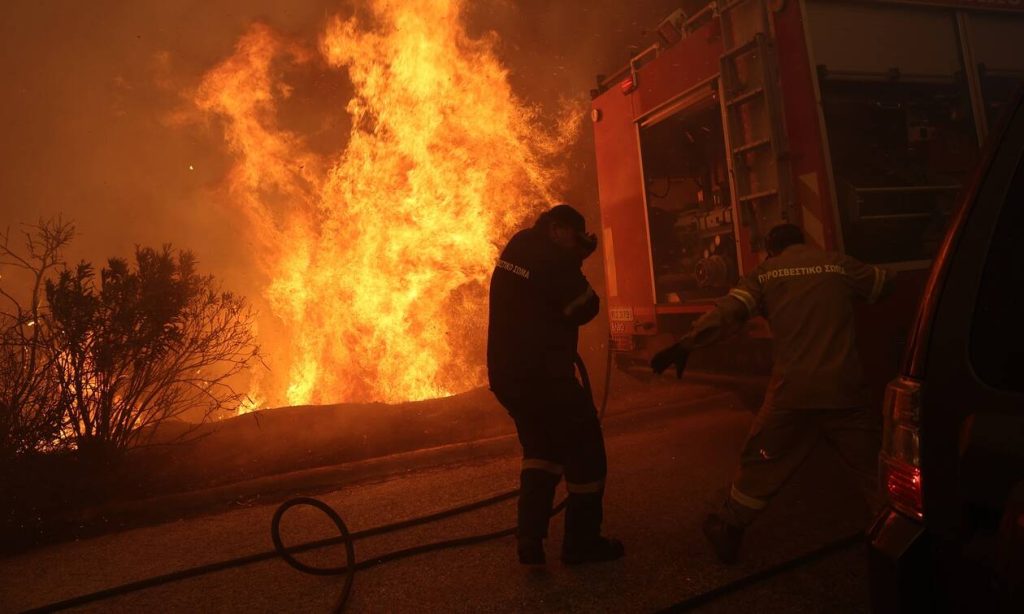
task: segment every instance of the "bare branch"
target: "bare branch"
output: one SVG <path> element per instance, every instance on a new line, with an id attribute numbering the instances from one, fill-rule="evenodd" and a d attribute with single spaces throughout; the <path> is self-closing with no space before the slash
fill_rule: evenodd
<path id="1" fill-rule="evenodd" d="M 66 422 L 61 409 L 60 396 L 54 371 L 55 358 L 45 342 L 52 330 L 47 308 L 41 299 L 42 289 L 52 271 L 63 263 L 61 253 L 74 236 L 74 227 L 58 218 L 42 220 L 35 226 L 25 225 L 21 249 L 12 246 L 10 230 L 4 232 L 0 246 L 0 265 L 28 272 L 28 289 L 22 293 L 11 290 L 12 278 L 0 278 L 0 295 L 12 310 L 0 313 L 0 404 L 5 409 L 4 423 L 0 430 L 0 454 L 20 453 L 45 447 L 52 448 Z"/>

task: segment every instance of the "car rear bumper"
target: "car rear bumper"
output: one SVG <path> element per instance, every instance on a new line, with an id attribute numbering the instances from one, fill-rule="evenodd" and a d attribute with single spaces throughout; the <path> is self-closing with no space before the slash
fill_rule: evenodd
<path id="1" fill-rule="evenodd" d="M 875 613 L 931 611 L 935 594 L 930 540 L 922 524 L 890 508 L 884 508 L 869 531 L 869 546 L 868 553 L 872 608 Z"/>

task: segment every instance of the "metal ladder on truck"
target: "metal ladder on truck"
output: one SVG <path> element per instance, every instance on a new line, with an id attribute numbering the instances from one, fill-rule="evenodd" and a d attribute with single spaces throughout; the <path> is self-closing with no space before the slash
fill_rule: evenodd
<path id="1" fill-rule="evenodd" d="M 720 58 L 719 94 L 728 165 L 736 211 L 737 238 L 746 233 L 753 251 L 762 251 L 764 234 L 774 225 L 795 219 L 792 179 L 772 29 L 765 0 L 727 0 L 717 8 L 724 51 Z M 742 270 L 749 270 L 757 264 L 748 262 L 742 264 Z"/>

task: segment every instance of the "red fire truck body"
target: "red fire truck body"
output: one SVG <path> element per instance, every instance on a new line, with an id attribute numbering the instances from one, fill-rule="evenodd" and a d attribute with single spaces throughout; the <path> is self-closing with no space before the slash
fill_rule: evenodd
<path id="1" fill-rule="evenodd" d="M 689 16 L 679 10 L 658 26 L 658 42 L 632 57 L 626 67 L 607 77 L 599 77 L 592 104 L 610 326 L 620 366 L 641 362 L 684 329 L 765 257 L 762 238 L 773 225 L 787 221 L 801 225 L 809 243 L 899 270 L 897 290 L 882 304 L 863 307 L 858 314 L 859 335 L 871 385 L 878 391 L 895 374 L 901 343 L 956 195 L 971 171 L 990 124 L 1024 78 L 1024 0 L 886 2 L 787 0 L 723 0 Z M 728 346 L 693 358 L 713 370 L 764 372 L 770 364 L 767 325 L 758 318 Z"/>

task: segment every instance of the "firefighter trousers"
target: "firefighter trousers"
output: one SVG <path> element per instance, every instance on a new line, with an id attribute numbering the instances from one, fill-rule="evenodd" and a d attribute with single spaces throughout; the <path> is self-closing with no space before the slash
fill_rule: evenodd
<path id="1" fill-rule="evenodd" d="M 565 519 L 564 549 L 585 548 L 599 537 L 603 514 L 602 503 L 607 466 L 603 434 L 593 401 L 589 393 L 575 380 L 547 383 L 517 392 L 515 396 L 495 394 L 514 419 L 523 451 L 518 506 L 518 536 L 523 539 L 544 539 L 547 535 L 556 488 L 564 473 L 568 495 Z"/>
<path id="2" fill-rule="evenodd" d="M 747 526 L 765 509 L 770 501 L 802 464 L 817 443 L 822 440 L 837 453 L 843 465 L 856 481 L 865 499 L 869 514 L 877 510 L 880 500 L 877 479 L 877 468 L 881 429 L 879 413 L 865 408 L 833 409 L 781 409 L 766 403 L 755 418 L 741 453 L 740 464 L 721 514 L 725 521 L 736 526 Z"/>

